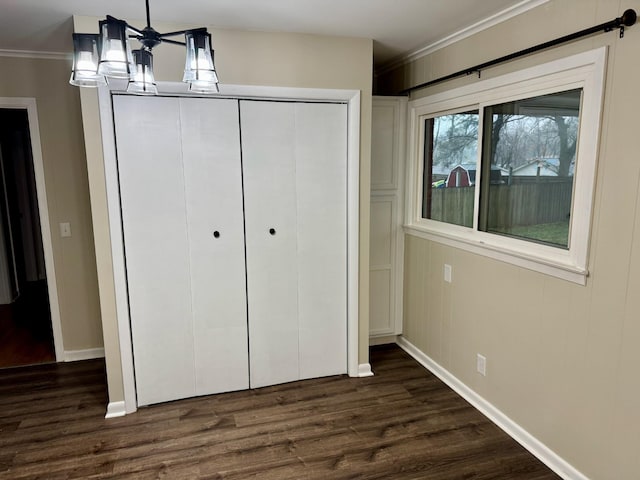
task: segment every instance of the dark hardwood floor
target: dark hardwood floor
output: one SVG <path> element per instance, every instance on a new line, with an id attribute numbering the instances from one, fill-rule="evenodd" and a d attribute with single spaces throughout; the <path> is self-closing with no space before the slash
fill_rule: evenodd
<path id="1" fill-rule="evenodd" d="M 0 305 L 0 368 L 28 365 L 51 362 L 55 362 L 55 353 L 49 308 L 47 288 L 45 280 L 37 282 L 26 282 L 20 296 L 16 302 L 6 305 Z"/>
<path id="2" fill-rule="evenodd" d="M 330 377 L 241 392 L 190 399 L 144 408 L 129 416 L 107 420 L 103 419 L 106 400 L 104 362 L 93 361 L 0 370 L 0 479 L 253 479 L 512 479 L 555 479 L 559 478 L 431 374 L 395 346 L 374 348 L 370 359 L 376 376 L 367 378 Z"/>

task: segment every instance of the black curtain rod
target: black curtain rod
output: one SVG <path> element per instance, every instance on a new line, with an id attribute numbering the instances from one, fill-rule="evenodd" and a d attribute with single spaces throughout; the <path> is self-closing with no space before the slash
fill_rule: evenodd
<path id="1" fill-rule="evenodd" d="M 579 31 L 559 38 L 530 47 L 466 69 L 402 90 L 400 94 L 407 95 L 413 91 L 420 89 L 455 78 L 476 73 L 480 74 L 483 69 L 562 44 L 590 35 L 601 32 L 609 32 L 615 29 L 620 29 L 620 38 L 624 37 L 624 28 L 634 25 L 637 19 L 637 15 L 634 9 L 629 9 L 624 12 L 622 16 L 608 22 Z"/>

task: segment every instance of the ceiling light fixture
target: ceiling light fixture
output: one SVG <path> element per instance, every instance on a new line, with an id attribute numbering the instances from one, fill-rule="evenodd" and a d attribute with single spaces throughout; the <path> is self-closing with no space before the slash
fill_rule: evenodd
<path id="1" fill-rule="evenodd" d="M 127 92 L 144 95 L 153 95 L 158 93 L 154 77 L 152 49 L 161 43 L 186 46 L 186 60 L 183 81 L 189 84 L 189 90 L 198 93 L 219 93 L 218 79 L 214 63 L 214 52 L 211 46 L 211 37 L 206 28 L 200 28 L 163 33 L 156 32 L 150 25 L 149 0 L 145 0 L 147 26 L 141 30 L 129 25 L 126 21 L 107 15 L 106 19 L 99 22 L 99 34 L 73 33 L 74 52 L 73 59 L 73 68 L 70 80 L 71 85 L 86 87 L 96 87 L 107 84 L 109 77 L 128 80 Z M 132 51 L 129 41 L 130 37 L 136 39 L 142 45 L 140 49 Z M 166 38 L 184 35 L 185 43 Z"/>

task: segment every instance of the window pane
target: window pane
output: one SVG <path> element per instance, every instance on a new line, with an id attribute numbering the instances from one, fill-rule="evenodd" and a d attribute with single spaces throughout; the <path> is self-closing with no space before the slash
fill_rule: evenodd
<path id="1" fill-rule="evenodd" d="M 478 110 L 437 117 L 425 120 L 423 198 L 421 217 L 448 223 L 472 227 L 473 221 L 478 141 Z"/>
<path id="2" fill-rule="evenodd" d="M 570 232 L 570 221 L 581 96 L 582 89 L 564 92 L 505 103 L 485 108 L 483 144 L 480 230 L 520 238 L 568 249 Z M 485 175 L 486 170 L 491 172 L 489 176 Z"/>

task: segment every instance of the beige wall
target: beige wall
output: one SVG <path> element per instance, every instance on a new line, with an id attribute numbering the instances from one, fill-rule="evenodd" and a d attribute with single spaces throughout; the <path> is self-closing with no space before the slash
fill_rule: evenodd
<path id="1" fill-rule="evenodd" d="M 640 24 L 627 29 L 622 41 L 616 32 L 600 35 L 483 72 L 483 78 L 604 45 L 610 46 L 589 261 L 590 276 L 585 287 L 411 236 L 406 237 L 405 272 L 405 336 L 420 349 L 591 479 L 638 479 L 640 474 L 640 408 L 640 376 L 636 370 L 640 364 L 640 165 L 637 142 L 640 105 Z M 611 20 L 630 7 L 640 12 L 639 0 L 551 0 L 547 4 L 421 59 L 379 79 L 381 88 L 388 93 L 584 28 Z M 487 377 L 475 373 L 476 352 L 487 356 Z M 443 263 L 453 265 L 453 284 L 443 283 Z M 454 81 L 436 90 L 475 81 L 474 77 Z M 424 90 L 412 98 L 427 94 Z"/>
<path id="2" fill-rule="evenodd" d="M 361 90 L 360 193 L 360 304 L 359 362 L 368 362 L 368 286 L 369 200 L 372 61 L 372 40 L 283 33 L 270 33 L 211 29 L 218 73 L 223 84 L 349 89 Z M 110 401 L 118 401 L 123 399 L 121 364 L 117 330 L 111 261 L 101 142 L 96 95 L 94 91 L 84 90 L 81 95 L 95 237 L 109 387 Z M 157 81 L 181 81 L 184 66 L 184 53 L 182 48 L 163 44 L 154 51 L 154 64 Z M 78 32 L 97 32 L 97 18 L 74 17 L 74 29 Z M 179 30 L 188 26 L 157 23 L 153 27 L 160 31 Z"/>
<path id="3" fill-rule="evenodd" d="M 0 97 L 30 97 L 36 99 L 47 195 L 48 211 L 50 221 L 54 262 L 59 301 L 64 350 L 69 351 L 103 347 L 90 207 L 78 90 L 68 85 L 70 62 L 65 60 L 0 57 Z M 71 238 L 60 238 L 59 222 L 70 222 L 72 233 Z"/>

